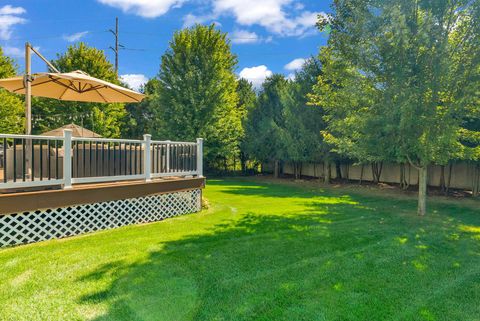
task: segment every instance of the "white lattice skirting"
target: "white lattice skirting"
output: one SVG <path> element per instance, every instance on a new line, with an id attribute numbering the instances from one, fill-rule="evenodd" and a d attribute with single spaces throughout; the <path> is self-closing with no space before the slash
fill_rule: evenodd
<path id="1" fill-rule="evenodd" d="M 159 221 L 170 217 L 201 211 L 201 189 L 190 190 L 122 200 L 118 200 L 59 208 L 12 214 L 0 216 L 0 248 L 9 245 L 31 243 L 56 238 L 71 236 L 101 230 L 110 229 L 133 224 Z"/>

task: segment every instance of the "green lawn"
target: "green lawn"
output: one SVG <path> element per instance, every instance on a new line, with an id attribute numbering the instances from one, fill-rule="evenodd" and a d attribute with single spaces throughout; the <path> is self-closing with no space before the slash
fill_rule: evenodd
<path id="1" fill-rule="evenodd" d="M 83 236 L 0 250 L 0 320 L 236 320 L 480 320 L 480 216 L 479 203 L 474 201 L 453 201 L 438 199 L 430 202 L 429 215 L 422 219 L 415 215 L 415 200 L 407 196 L 397 197 L 375 190 L 359 190 L 351 188 L 326 188 L 310 183 L 272 183 L 267 180 L 226 179 L 209 181 L 205 194 L 211 208 L 202 212 L 147 225 L 122 228 Z"/>

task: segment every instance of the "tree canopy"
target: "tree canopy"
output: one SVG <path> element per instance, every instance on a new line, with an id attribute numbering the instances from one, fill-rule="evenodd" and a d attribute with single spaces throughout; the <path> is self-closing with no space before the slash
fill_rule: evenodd
<path id="1" fill-rule="evenodd" d="M 419 213 L 424 215 L 427 178 L 427 167 L 432 164 L 443 164 L 462 153 L 459 134 L 467 108 L 478 101 L 479 51 L 479 1 L 462 0 L 453 2 L 448 0 L 428 1 L 406 0 L 401 1 L 367 0 L 335 0 L 331 17 L 318 22 L 321 29 L 328 25 L 331 31 L 327 49 L 322 51 L 325 75 L 318 82 L 313 101 L 318 102 L 327 110 L 328 136 L 339 151 L 361 160 L 392 159 L 399 161 L 407 161 L 420 170 L 419 200 Z"/>
<path id="2" fill-rule="evenodd" d="M 196 26 L 176 32 L 171 41 L 168 49 L 163 56 L 158 77 L 159 81 L 158 90 L 155 101 L 151 103 L 152 121 L 151 127 L 155 137 L 164 139 L 193 140 L 198 137 L 204 137 L 205 155 L 207 166 L 221 160 L 233 157 L 238 154 L 238 141 L 242 135 L 241 116 L 237 109 L 238 100 L 236 76 L 234 72 L 237 64 L 237 57 L 232 54 L 230 44 L 226 34 L 219 31 L 213 25 L 209 26 L 196 25 Z"/>
<path id="3" fill-rule="evenodd" d="M 0 89 L 0 133 L 13 134 L 22 134 L 25 124 L 24 110 L 23 101 L 16 95 L 10 93 L 4 89 Z M 0 46 L 0 78 L 6 78 L 15 76 L 17 70 L 13 59 L 4 55 L 3 50 Z"/>
<path id="4" fill-rule="evenodd" d="M 111 104 L 94 103 L 61 101 L 53 99 L 41 98 L 37 98 L 33 100 L 32 106 L 34 121 L 33 126 L 36 133 L 42 132 L 62 126 L 68 123 L 74 122 L 99 134 L 106 137 L 120 137 L 122 129 L 125 127 L 127 114 L 124 104 L 115 103 Z M 117 84 L 120 84 L 113 66 L 108 60 L 103 51 L 80 42 L 80 43 L 70 46 L 65 53 L 58 54 L 56 59 L 51 61 L 54 66 L 61 72 L 69 72 L 77 70 L 81 70 L 94 77 Z"/>

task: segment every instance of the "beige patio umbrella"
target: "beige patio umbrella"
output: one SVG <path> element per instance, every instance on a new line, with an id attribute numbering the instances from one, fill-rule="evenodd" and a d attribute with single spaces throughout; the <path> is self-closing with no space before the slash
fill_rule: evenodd
<path id="1" fill-rule="evenodd" d="M 25 66 L 26 72 L 23 77 L 16 77 L 4 79 L 0 79 L 0 86 L 11 92 L 21 94 L 25 94 L 26 133 L 28 136 L 31 132 L 31 96 L 47 97 L 61 100 L 87 102 L 114 103 L 120 103 L 139 102 L 144 98 L 143 94 L 131 90 L 90 76 L 84 72 L 78 70 L 66 73 L 61 73 L 44 57 L 30 44 L 26 42 L 25 47 Z M 54 73 L 43 73 L 31 74 L 31 52 L 33 52 L 45 62 Z"/>
<path id="2" fill-rule="evenodd" d="M 143 94 L 134 91 L 90 76 L 84 72 L 79 70 L 67 73 L 38 73 L 32 75 L 31 88 L 31 95 L 35 96 L 51 98 L 68 101 L 92 102 L 103 103 L 111 103 L 120 102 L 124 103 L 133 102 L 139 102 L 144 98 Z M 24 77 L 13 77 L 15 78 L 0 79 L 0 86 L 13 93 L 22 94 L 26 94 L 26 89 Z"/>

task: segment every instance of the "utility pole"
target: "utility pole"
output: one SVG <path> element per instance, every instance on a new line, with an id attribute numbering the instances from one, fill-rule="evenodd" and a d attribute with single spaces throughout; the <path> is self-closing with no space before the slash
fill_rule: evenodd
<path id="1" fill-rule="evenodd" d="M 114 32 L 111 28 L 109 31 L 115 36 L 115 47 L 109 47 L 114 51 L 115 55 L 115 70 L 118 77 L 118 65 L 119 47 L 119 34 L 118 21 L 118 17 L 116 17 L 116 23 L 115 30 Z"/>

